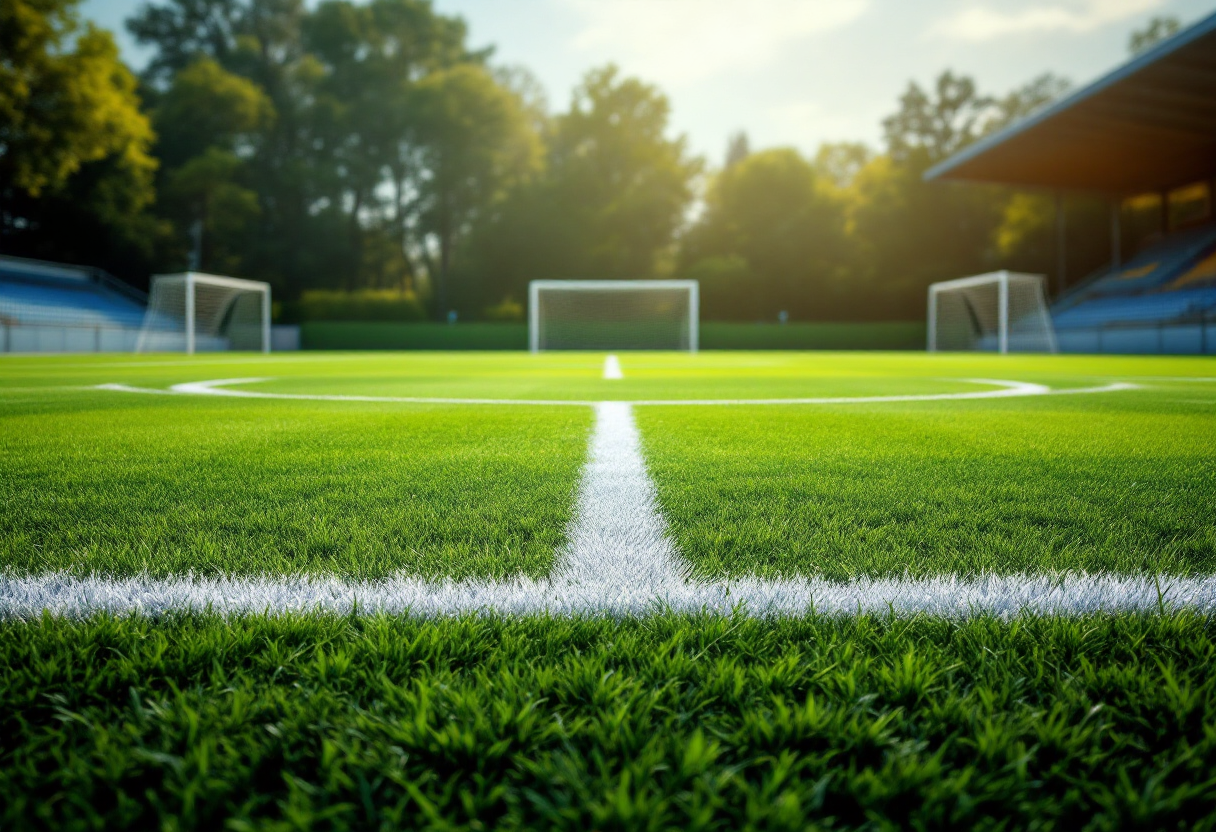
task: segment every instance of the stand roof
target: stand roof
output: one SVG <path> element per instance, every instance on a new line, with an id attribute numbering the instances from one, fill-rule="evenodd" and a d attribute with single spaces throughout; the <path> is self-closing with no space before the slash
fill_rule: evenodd
<path id="1" fill-rule="evenodd" d="M 925 180 L 986 182 L 1025 187 L 1098 192 L 1120 196 L 1164 190 L 1216 176 L 1216 14 L 1212 14 L 1102 77 L 1043 110 L 964 149 L 925 172 Z"/>

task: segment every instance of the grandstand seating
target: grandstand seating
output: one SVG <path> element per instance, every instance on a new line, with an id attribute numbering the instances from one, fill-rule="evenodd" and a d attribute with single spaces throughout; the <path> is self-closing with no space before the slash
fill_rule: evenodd
<path id="1" fill-rule="evenodd" d="M 0 256 L 0 351 L 81 351 L 130 349 L 142 323 L 146 301 L 140 292 L 97 270 Z"/>
<path id="2" fill-rule="evenodd" d="M 1209 337 L 1209 327 L 1216 336 L 1216 222 L 1172 234 L 1146 248 L 1117 270 L 1104 270 L 1070 290 L 1052 306 L 1053 323 L 1061 338 L 1061 347 L 1093 351 L 1092 339 L 1082 333 L 1105 330 L 1106 345 L 1117 345 L 1117 351 L 1210 351 L 1216 348 L 1216 338 Z M 1160 329 L 1166 327 L 1191 332 L 1193 336 L 1176 336 L 1172 348 L 1166 349 Z"/>

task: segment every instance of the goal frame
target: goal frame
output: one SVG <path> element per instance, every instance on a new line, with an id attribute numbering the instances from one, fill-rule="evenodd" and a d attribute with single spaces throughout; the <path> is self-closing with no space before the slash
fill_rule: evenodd
<path id="1" fill-rule="evenodd" d="M 186 354 L 193 355 L 196 351 L 196 290 L 199 284 L 259 293 L 262 295 L 261 318 L 261 353 L 268 354 L 271 350 L 271 291 L 269 283 L 192 271 L 190 272 L 153 275 L 151 279 L 150 291 L 161 281 L 182 281 L 184 285 L 184 314 Z M 146 321 L 137 343 L 136 352 L 142 352 L 148 330 Z M 152 291 L 149 295 L 149 309 L 146 315 L 151 313 Z"/>
<path id="2" fill-rule="evenodd" d="M 1010 279 L 1033 279 L 1038 289 L 1040 308 L 1050 353 L 1058 353 L 1058 344 L 1047 307 L 1044 275 L 1001 270 L 992 272 L 930 284 L 928 294 L 927 335 L 926 352 L 938 352 L 937 337 L 937 317 L 938 297 L 944 291 L 967 288 L 996 283 L 998 292 L 997 327 L 997 353 L 1009 354 L 1009 293 Z"/>
<path id="3" fill-rule="evenodd" d="M 699 349 L 699 284 L 698 280 L 680 279 L 633 280 L 573 280 L 534 280 L 529 282 L 529 351 L 534 354 L 541 352 L 540 343 L 540 307 L 539 300 L 541 291 L 547 289 L 557 289 L 577 291 L 627 291 L 641 289 L 687 289 L 689 293 L 689 353 L 696 353 Z"/>

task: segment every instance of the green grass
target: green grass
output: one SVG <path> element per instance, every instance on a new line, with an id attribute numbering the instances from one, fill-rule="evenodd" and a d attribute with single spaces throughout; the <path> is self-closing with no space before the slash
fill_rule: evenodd
<path id="1" fill-rule="evenodd" d="M 526 324 L 512 323 L 466 323 L 453 326 L 443 323 L 424 322 L 348 321 L 317 321 L 305 321 L 301 326 L 301 346 L 308 350 L 526 350 L 528 346 L 528 329 Z"/>
<path id="2" fill-rule="evenodd" d="M 426 622 L 397 618 L 283 617 L 53 620 L 0 624 L 0 824 L 6 828 L 351 829 L 1210 829 L 1216 824 L 1216 636 L 1211 619 L 1182 615 L 954 622 L 876 618 L 565 620 L 479 618 Z"/>
<path id="3" fill-rule="evenodd" d="M 961 621 L 875 617 L 454 618 L 184 615 L 0 621 L 0 828 L 9 829 L 1039 829 L 1216 829 L 1216 621 L 1181 613 Z M 250 400 L 125 394 L 91 389 L 112 382 L 162 389 L 184 381 L 260 376 L 248 389 L 303 393 L 586 400 L 867 395 L 974 390 L 963 378 L 1015 379 L 1063 387 L 1139 379 L 1144 389 L 1089 396 L 806 407 L 637 407 L 647 457 L 678 547 L 700 574 L 867 575 L 1083 570 L 1192 574 L 1216 573 L 1216 382 L 1212 359 L 801 354 L 623 355 L 624 381 L 601 380 L 602 355 L 412 354 L 191 357 L 62 356 L 0 360 L 0 569 L 161 575 L 317 573 L 367 579 L 401 571 L 438 579 L 548 574 L 568 520 L 591 421 L 591 409 Z"/>
<path id="4" fill-rule="evenodd" d="M 75 391 L 3 404 L 0 414 L 0 565 L 23 573 L 56 570 L 114 575 L 327 574 L 372 579 L 401 571 L 434 579 L 548 574 L 569 517 L 592 414 L 586 409 L 479 409 L 267 402 L 140 396 L 92 391 Z"/>
<path id="5" fill-rule="evenodd" d="M 703 322 L 700 326 L 700 345 L 704 350 L 759 350 L 770 349 L 795 350 L 923 350 L 926 342 L 926 328 L 923 322 L 900 322 L 847 323 L 799 322 L 782 325 L 775 323 L 749 323 Z"/>
<path id="6" fill-rule="evenodd" d="M 1158 380 L 1216 377 L 1216 360 L 1189 358 L 801 353 L 623 354 L 624 381 L 604 381 L 600 354 L 359 353 L 273 356 L 72 356 L 4 359 L 0 371 L 0 566 L 21 571 L 56 569 L 117 574 L 320 573 L 372 578 L 400 570 L 429 577 L 547 575 L 568 519 L 591 418 L 589 409 L 301 402 L 145 396 L 87 389 L 108 381 L 162 389 L 179 382 L 238 377 L 267 378 L 243 389 L 304 393 L 578 400 L 841 396 L 981 390 L 963 378 L 1000 378 L 1072 387 L 1139 379 L 1144 390 L 1071 397 L 807 407 L 636 408 L 650 466 L 680 551 L 702 575 L 817 574 L 832 576 L 1083 570 L 1125 573 L 1212 574 L 1216 561 L 1216 382 Z"/>
<path id="7" fill-rule="evenodd" d="M 638 418 L 664 511 L 680 550 L 702 575 L 824 575 L 832 577 L 1081 571 L 1129 574 L 1212 574 L 1216 566 L 1216 386 L 1194 390 L 1178 384 L 1168 388 L 1106 395 L 858 407 L 702 409 L 674 408 L 639 409 Z M 1166 396 L 1199 396 L 1200 404 L 1167 401 Z"/>

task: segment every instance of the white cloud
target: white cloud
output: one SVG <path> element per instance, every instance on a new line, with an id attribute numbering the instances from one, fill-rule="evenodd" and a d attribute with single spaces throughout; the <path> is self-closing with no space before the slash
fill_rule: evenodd
<path id="1" fill-rule="evenodd" d="M 952 39 L 975 42 L 987 41 L 1010 35 L 1060 32 L 1078 34 L 1085 33 L 1109 24 L 1118 22 L 1163 5 L 1163 0 L 1076 0 L 1072 2 L 1058 2 L 1026 6 L 1013 11 L 999 10 L 990 5 L 970 5 L 951 16 L 939 21 L 930 28 L 929 34 Z"/>
<path id="2" fill-rule="evenodd" d="M 802 39 L 843 27 L 860 17 L 870 4 L 870 0 L 690 0 L 564 0 L 585 22 L 571 42 L 573 49 L 601 54 L 664 86 L 677 87 L 735 70 L 751 70 L 766 65 L 784 48 Z"/>

